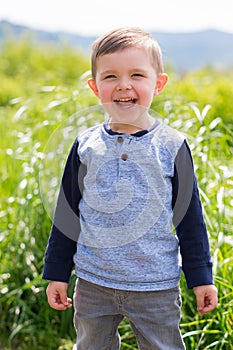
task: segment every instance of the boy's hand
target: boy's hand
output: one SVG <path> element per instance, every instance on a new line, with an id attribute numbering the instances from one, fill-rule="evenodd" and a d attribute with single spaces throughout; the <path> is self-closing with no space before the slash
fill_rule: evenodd
<path id="1" fill-rule="evenodd" d="M 72 302 L 70 298 L 67 298 L 67 295 L 68 283 L 55 281 L 50 281 L 47 287 L 46 292 L 48 300 L 49 305 L 53 308 L 57 310 L 65 310 L 71 307 L 72 307 Z"/>
<path id="2" fill-rule="evenodd" d="M 193 288 L 193 290 L 196 296 L 198 314 L 201 315 L 205 314 L 213 310 L 217 306 L 218 302 L 218 293 L 217 288 L 213 285 L 201 285 L 203 286 L 198 286 Z"/>

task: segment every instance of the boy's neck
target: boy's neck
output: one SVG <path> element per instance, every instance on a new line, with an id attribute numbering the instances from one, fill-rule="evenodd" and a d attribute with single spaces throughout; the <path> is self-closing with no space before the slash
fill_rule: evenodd
<path id="1" fill-rule="evenodd" d="M 111 120 L 109 121 L 109 125 L 110 129 L 114 132 L 125 134 L 134 134 L 138 132 L 143 130 L 147 130 L 151 128 L 154 124 L 155 121 L 150 115 L 147 120 L 145 120 L 141 123 L 137 125 L 125 124 L 115 122 Z"/>

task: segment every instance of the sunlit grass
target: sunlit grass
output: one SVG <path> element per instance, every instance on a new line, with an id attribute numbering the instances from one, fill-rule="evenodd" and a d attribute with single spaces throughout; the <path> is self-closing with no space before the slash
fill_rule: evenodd
<path id="1" fill-rule="evenodd" d="M 3 344 L 5 350 L 46 350 L 71 350 L 75 337 L 72 321 L 72 310 L 60 313 L 48 307 L 45 292 L 46 282 L 41 280 L 43 258 L 51 223 L 50 217 L 64 162 L 69 145 L 77 131 L 101 121 L 91 107 L 98 103 L 86 86 L 87 73 L 80 78 L 73 78 L 76 56 L 72 53 L 66 62 L 66 50 L 59 56 L 57 68 L 46 61 L 46 56 L 44 52 L 40 61 L 40 53 L 25 47 L 16 52 L 10 45 L 9 53 L 12 70 L 0 71 L 0 75 L 4 78 L 4 89 L 0 93 L 0 135 L 1 141 L 0 164 L 1 173 L 0 234 L 0 349 Z M 189 75 L 183 82 L 184 89 L 180 81 L 171 81 L 170 85 L 152 106 L 163 117 L 165 122 L 179 130 L 185 134 L 192 150 L 207 228 L 209 232 L 215 282 L 219 292 L 219 306 L 212 313 L 202 317 L 197 316 L 194 294 L 187 289 L 183 276 L 181 282 L 183 305 L 182 309 L 181 330 L 188 350 L 229 350 L 233 349 L 233 257 L 232 250 L 233 242 L 232 233 L 233 211 L 233 127 L 231 111 L 233 94 L 230 88 L 226 91 L 217 77 L 216 86 L 209 70 L 205 75 Z M 135 338 L 126 320 L 119 326 L 122 339 L 122 350 L 137 349 Z M 205 97 L 199 101 L 196 94 L 196 82 L 208 80 L 212 82 L 211 86 L 205 85 Z M 28 56 L 35 63 L 30 63 L 25 73 L 22 60 Z M 72 296 L 76 276 L 72 276 L 69 294 Z M 85 111 L 89 110 L 88 118 L 81 118 L 81 111 Z M 82 68 L 84 73 L 88 65 L 85 61 Z M 51 163 L 48 155 L 51 150 L 53 154 Z M 7 60 L 7 49 L 2 57 Z M 47 192 L 53 200 L 49 203 Z M 34 67 L 35 71 L 35 85 L 33 81 Z M 50 185 L 46 188 L 46 179 Z M 53 53 L 54 61 L 57 53 Z M 177 91 L 183 93 L 177 96 Z"/>

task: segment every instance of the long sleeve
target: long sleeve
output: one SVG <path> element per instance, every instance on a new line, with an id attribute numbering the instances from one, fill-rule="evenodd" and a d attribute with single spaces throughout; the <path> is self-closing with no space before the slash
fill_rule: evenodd
<path id="1" fill-rule="evenodd" d="M 173 221 L 179 241 L 182 260 L 182 267 L 186 280 L 189 289 L 199 285 L 213 284 L 212 269 L 212 265 L 210 253 L 208 236 L 202 210 L 198 187 L 193 167 L 191 152 L 186 141 L 185 141 L 179 151 L 175 161 L 175 174 L 172 180 L 173 188 Z"/>
<path id="2" fill-rule="evenodd" d="M 73 261 L 73 257 L 76 251 L 76 245 L 80 230 L 78 205 L 81 198 L 81 190 L 79 184 L 81 180 L 80 171 L 80 162 L 77 153 L 78 141 L 75 140 L 67 159 L 60 187 L 54 218 L 46 251 L 44 268 L 42 277 L 45 279 L 66 282 L 68 282 L 74 265 Z"/>

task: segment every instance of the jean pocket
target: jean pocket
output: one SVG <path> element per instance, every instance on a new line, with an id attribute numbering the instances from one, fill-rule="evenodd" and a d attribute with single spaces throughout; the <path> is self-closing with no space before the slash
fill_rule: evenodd
<path id="1" fill-rule="evenodd" d="M 179 294 L 176 299 L 176 304 L 180 309 L 182 306 L 182 300 L 180 294 Z"/>

